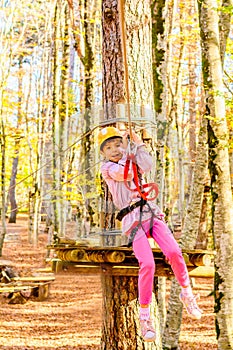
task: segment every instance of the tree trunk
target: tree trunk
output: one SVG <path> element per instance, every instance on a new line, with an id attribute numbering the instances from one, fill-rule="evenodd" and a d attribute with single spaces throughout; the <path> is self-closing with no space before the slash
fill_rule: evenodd
<path id="1" fill-rule="evenodd" d="M 102 275 L 103 306 L 103 308 L 106 312 L 103 318 L 102 339 L 101 350 L 110 350 L 114 349 L 123 350 L 143 349 L 143 343 L 138 333 L 138 329 L 139 325 L 137 315 L 134 314 L 137 313 L 137 277 L 111 276 Z"/>
<path id="2" fill-rule="evenodd" d="M 110 270 L 106 275 L 102 274 L 103 306 L 103 308 L 106 312 L 103 320 L 102 335 L 101 350 L 111 350 L 115 349 L 120 350 L 157 350 L 161 349 L 160 342 L 160 335 L 158 332 L 156 343 L 144 343 L 140 335 L 140 328 L 138 314 L 139 305 L 137 301 L 137 287 L 138 277 L 130 276 L 111 276 Z M 158 309 L 155 301 L 155 297 L 153 294 L 153 307 L 152 312 L 158 313 Z M 158 318 L 156 321 L 156 328 L 158 331 L 160 327 Z"/>
<path id="3" fill-rule="evenodd" d="M 13 159 L 11 176 L 9 192 L 8 193 L 8 200 L 10 203 L 11 210 L 10 212 L 9 223 L 16 223 L 17 210 L 16 195 L 16 179 L 18 167 L 18 158 L 20 143 L 20 138 L 22 119 L 22 96 L 23 92 L 22 75 L 21 71 L 23 67 L 23 56 L 19 56 L 18 78 L 18 96 L 17 117 L 17 127 L 19 135 L 15 135 L 15 144 L 14 155 Z"/>
<path id="4" fill-rule="evenodd" d="M 204 189 L 207 173 L 207 136 L 206 119 L 204 117 L 203 122 L 199 135 L 199 139 L 197 149 L 197 153 L 191 189 L 191 195 L 184 223 L 184 226 L 180 242 L 181 248 L 194 249 L 198 232 L 201 212 Z M 182 305 L 179 299 L 179 294 L 181 289 L 176 279 L 173 279 L 172 283 L 167 315 L 166 325 L 163 337 L 163 345 L 165 349 L 179 349 L 179 341 L 180 329 L 182 318 Z"/>
<path id="5" fill-rule="evenodd" d="M 2 252 L 4 240 L 5 236 L 7 232 L 6 223 L 6 186 L 5 182 L 6 164 L 6 142 L 5 127 L 4 122 L 2 118 L 2 111 L 1 109 L 0 118 L 0 147 L 1 153 L 0 151 L 1 157 L 1 180 L 0 184 L 1 192 L 1 202 L 0 206 L 1 216 L 1 220 L 0 241 L 0 257 L 2 256 Z M 1 108 L 3 104 L 0 104 Z"/>
<path id="6" fill-rule="evenodd" d="M 167 155 L 165 146 L 167 141 L 167 136 L 169 124 L 166 117 L 166 95 L 164 91 L 166 86 L 166 66 L 165 43 L 166 39 L 165 30 L 165 19 L 163 15 L 165 7 L 165 0 L 161 0 L 157 1 L 152 1 L 151 5 L 152 21 L 152 62 L 153 80 L 154 102 L 157 126 L 157 134 L 156 163 L 156 181 L 158 184 L 160 190 L 158 195 L 157 202 L 162 211 L 166 212 L 166 221 L 168 217 L 168 211 L 165 206 L 168 202 L 169 196 L 166 196 L 168 188 L 164 185 L 168 178 L 168 169 L 166 159 Z M 160 318 L 160 324 L 161 334 L 163 333 L 166 317 L 166 277 L 158 277 L 158 303 Z"/>
<path id="7" fill-rule="evenodd" d="M 60 148 L 61 176 L 61 186 L 62 190 L 61 197 L 61 209 L 60 232 L 65 235 L 66 226 L 68 210 L 68 201 L 67 197 L 68 189 L 67 190 L 69 175 L 68 171 L 69 165 L 69 160 L 67 152 L 69 136 L 69 127 L 68 129 L 70 112 L 69 107 L 69 84 L 70 72 L 69 68 L 70 60 L 70 39 L 71 35 L 70 30 L 70 24 L 68 6 L 66 0 L 62 5 L 62 21 L 61 25 L 62 39 L 62 66 L 63 68 L 61 72 L 61 83 L 60 106 Z"/>
<path id="8" fill-rule="evenodd" d="M 117 3 L 109 0 L 104 0 L 102 4 L 103 54 L 103 89 L 104 111 L 104 124 L 113 124 L 117 117 L 121 116 L 119 113 L 120 105 L 126 102 L 128 97 L 130 101 L 130 110 L 132 118 L 143 110 L 142 106 L 147 105 L 150 116 L 153 111 L 153 90 L 152 77 L 151 30 L 151 10 L 148 2 L 142 2 L 138 0 L 130 1 L 125 2 L 124 14 L 126 27 L 126 40 L 127 60 L 129 75 L 129 97 L 127 95 L 126 82 L 127 76 L 123 65 L 121 39 L 121 35 Z M 111 275 L 102 277 L 102 286 L 105 297 L 103 298 L 104 304 L 104 309 L 108 313 L 103 315 L 103 324 L 101 346 L 102 350 L 123 349 L 127 350 L 140 349 L 160 349 L 161 345 L 159 327 L 158 313 L 155 307 L 155 299 L 152 305 L 156 311 L 158 339 L 158 343 L 144 344 L 138 333 L 139 312 L 137 302 L 138 278 L 129 276 L 117 277 Z M 107 230 L 116 228 L 114 208 L 108 189 L 104 186 L 105 193 L 103 207 L 105 209 L 103 227 Z M 139 114 L 141 119 L 147 117 L 147 112 L 145 115 Z M 129 121 L 125 118 L 126 123 Z"/>
<path id="9" fill-rule="evenodd" d="M 10 217 L 9 218 L 9 223 L 16 223 L 17 207 L 17 205 L 15 195 L 15 189 L 17 172 L 18 164 L 18 156 L 15 156 L 13 159 L 11 176 L 9 189 L 8 194 L 8 199 L 11 205 Z"/>
<path id="10" fill-rule="evenodd" d="M 54 20 L 56 25 L 55 30 L 54 36 L 53 69 L 53 106 L 53 196 L 54 218 L 54 230 L 59 236 L 61 235 L 59 222 L 61 218 L 60 215 L 60 204 L 61 185 L 60 176 L 61 172 L 60 155 L 60 121 L 59 112 L 60 90 L 60 82 L 59 59 L 59 53 L 60 45 L 59 41 L 60 35 L 60 11 L 59 0 L 55 5 L 55 9 Z"/>
<path id="11" fill-rule="evenodd" d="M 84 91 L 81 106 L 81 117 L 80 123 L 81 131 L 84 136 L 81 141 L 80 164 L 80 171 L 85 173 L 82 187 L 83 201 L 81 204 L 81 213 L 80 221 L 82 221 L 82 227 L 81 231 L 84 230 L 83 235 L 86 237 L 90 231 L 89 226 L 94 226 L 94 220 L 93 215 L 96 211 L 96 206 L 92 198 L 95 191 L 93 187 L 93 171 L 92 166 L 94 163 L 94 156 L 91 151 L 93 144 L 93 135 L 89 132 L 93 124 L 93 113 L 92 109 L 95 101 L 94 94 L 95 79 L 96 56 L 96 20 L 96 15 L 100 10 L 100 3 L 93 0 L 85 0 L 83 3 L 83 11 L 77 5 L 77 1 L 70 0 L 69 3 L 72 15 L 72 20 L 73 34 L 75 41 L 75 47 L 78 55 L 83 66 L 84 84 L 83 83 Z M 82 35 L 76 33 L 82 33 Z"/>
<path id="12" fill-rule="evenodd" d="M 209 225 L 209 221 L 208 214 L 210 211 L 210 204 L 209 206 L 210 200 L 209 201 L 210 194 L 210 190 L 208 185 L 205 186 L 203 197 L 201 213 L 199 226 L 198 235 L 196 240 L 195 249 L 204 249 L 202 250 L 208 249 L 210 250 L 214 248 L 214 247 L 212 243 L 212 239 L 210 239 L 210 235 L 208 233 L 210 228 Z"/>
<path id="13" fill-rule="evenodd" d="M 93 221 L 93 213 L 94 213 L 92 201 L 90 197 L 95 191 L 92 185 L 93 181 L 93 171 L 91 165 L 94 165 L 94 155 L 90 152 L 93 145 L 93 138 L 91 133 L 89 133 L 93 123 L 91 109 L 94 104 L 94 86 L 95 82 L 94 73 L 95 62 L 96 58 L 94 54 L 95 50 L 94 43 L 94 24 L 91 20 L 95 15 L 94 11 L 90 12 L 89 8 L 95 8 L 94 1 L 91 7 L 90 4 L 91 0 L 85 0 L 84 3 L 84 47 L 85 53 L 82 62 L 84 66 L 84 73 L 85 79 L 84 84 L 85 88 L 84 105 L 85 107 L 83 115 L 83 132 L 85 136 L 82 140 L 82 149 L 80 161 L 82 165 L 82 169 L 85 173 L 85 178 L 83 187 L 84 199 L 84 208 L 82 217 L 84 233 L 85 238 L 90 234 L 89 223 L 92 227 Z"/>
<path id="14" fill-rule="evenodd" d="M 209 167 L 211 179 L 212 207 L 212 219 L 215 242 L 216 255 L 215 296 L 216 327 L 218 343 L 218 349 L 224 350 L 233 348 L 233 281 L 232 277 L 233 273 L 233 223 L 232 219 L 233 215 L 233 202 L 231 185 L 228 146 L 229 138 L 226 118 L 222 67 L 223 65 L 222 59 L 225 55 L 219 51 L 224 44 L 220 42 L 219 22 L 218 1 L 207 0 L 199 2 L 202 45 L 204 84 L 206 88 L 207 104 L 207 111 L 209 112 L 208 129 L 209 155 Z"/>

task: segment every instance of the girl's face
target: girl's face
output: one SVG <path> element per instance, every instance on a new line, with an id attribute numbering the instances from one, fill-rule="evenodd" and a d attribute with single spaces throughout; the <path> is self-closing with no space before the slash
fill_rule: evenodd
<path id="1" fill-rule="evenodd" d="M 106 159 L 114 162 L 118 162 L 122 157 L 123 156 L 122 149 L 122 141 L 120 138 L 116 138 L 108 141 L 107 140 L 103 147 L 102 152 Z"/>

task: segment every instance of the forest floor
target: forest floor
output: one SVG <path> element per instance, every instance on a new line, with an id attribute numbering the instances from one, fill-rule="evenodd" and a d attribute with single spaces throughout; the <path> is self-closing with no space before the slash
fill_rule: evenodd
<path id="1" fill-rule="evenodd" d="M 40 302 L 29 298 L 25 304 L 8 304 L 8 300 L 5 295 L 0 294 L 0 350 L 29 350 L 34 349 L 45 350 L 59 349 L 69 350 L 73 349 L 82 350 L 100 350 L 100 346 L 102 318 L 102 297 L 100 276 L 86 276 L 64 272 L 55 276 L 55 280 L 51 285 L 50 294 L 47 300 Z M 183 316 L 180 339 L 180 350 L 203 350 L 218 349 L 215 337 L 213 306 L 213 296 L 209 296 L 213 287 L 213 280 L 209 278 L 200 278 L 195 280 L 195 293 L 200 293 L 201 299 L 199 304 L 204 312 L 201 320 L 189 319 L 184 311 Z M 12 262 L 14 270 L 22 276 L 31 275 L 36 269 L 46 267 L 45 259 L 47 250 L 46 246 L 48 241 L 47 234 L 40 233 L 38 247 L 34 248 L 28 243 L 27 222 L 26 218 L 18 218 L 16 224 L 8 224 L 8 234 L 14 234 L 17 239 L 4 243 L 3 255 L 0 259 L 6 259 Z M 168 281 L 168 290 L 170 282 Z"/>

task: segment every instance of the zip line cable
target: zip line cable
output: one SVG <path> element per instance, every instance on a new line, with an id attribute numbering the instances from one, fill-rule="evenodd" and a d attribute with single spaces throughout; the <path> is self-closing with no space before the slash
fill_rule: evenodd
<path id="1" fill-rule="evenodd" d="M 9 187 L 8 192 L 15 187 L 34 175 L 49 164 L 59 157 L 61 154 L 66 152 L 73 147 L 78 143 L 84 138 L 90 134 L 96 129 L 103 126 L 102 122 L 85 133 L 72 144 L 69 146 L 64 150 L 62 152 L 60 151 L 58 155 L 45 163 L 46 164 L 41 165 L 38 169 L 32 172 L 22 179 L 13 185 Z M 114 123 L 115 120 L 118 119 L 117 117 L 116 119 L 112 119 L 108 120 L 108 123 Z M 150 121 L 143 121 L 143 124 L 151 124 L 154 122 Z M 140 126 L 138 122 L 140 122 L 134 121 L 134 124 Z M 154 127 L 156 127 L 156 122 L 155 125 Z"/>
<path id="2" fill-rule="evenodd" d="M 63 151 L 59 153 L 56 157 L 54 157 L 41 166 L 36 170 L 25 177 L 13 185 L 9 187 L 8 192 L 12 189 L 16 187 L 18 185 L 22 183 L 30 177 L 37 173 L 38 172 L 46 166 L 51 163 L 61 155 L 61 154 L 66 152 L 73 147 L 83 139 L 90 134 L 97 128 L 100 126 L 98 124 L 91 129 L 85 133 L 78 139 L 72 144 Z M 62 184 L 62 186 L 71 181 L 75 178 L 81 175 L 92 168 L 92 167 L 89 167 L 82 172 L 76 175 L 70 179 L 66 182 Z M 11 210 L 7 213 L 11 214 L 11 213 L 16 211 L 23 207 L 25 205 L 21 205 L 21 206 Z M 42 194 L 45 196 L 56 189 L 52 188 L 48 193 Z M 93 166 L 94 167 L 95 166 L 100 163 L 100 161 Z"/>
<path id="3" fill-rule="evenodd" d="M 74 176 L 70 179 L 62 183 L 61 186 L 63 186 L 68 183 L 69 183 L 76 178 L 82 175 L 91 169 L 97 166 L 101 161 L 101 160 L 97 162 L 92 166 L 89 166 L 91 167 L 85 169 L 81 172 Z M 53 192 L 54 191 L 58 190 L 58 188 L 52 188 L 52 189 L 43 194 L 44 197 Z M 18 210 L 19 209 L 24 207 L 23 203 L 21 206 L 14 209 L 9 212 L 9 214 L 13 212 Z M 39 195 L 38 197 L 39 199 L 43 199 L 42 196 Z M 25 203 L 28 204 L 28 203 L 29 202 Z"/>
<path id="4" fill-rule="evenodd" d="M 56 159 L 62 154 L 66 152 L 73 147 L 84 138 L 90 134 L 97 128 L 100 126 L 98 125 L 97 125 L 85 133 L 78 139 L 72 144 L 64 150 L 59 152 L 59 154 L 55 157 L 48 161 L 44 164 L 39 167 L 39 168 L 22 179 L 15 184 L 10 187 L 9 186 L 8 192 L 12 189 L 16 187 L 18 185 L 26 180 L 38 172 L 46 166 L 52 162 Z"/>
<path id="5" fill-rule="evenodd" d="M 18 185 L 22 183 L 29 178 L 34 175 L 42 169 L 49 164 L 53 162 L 53 160 L 59 157 L 61 153 L 61 152 L 57 155 L 57 156 L 48 161 L 44 164 L 42 165 L 36 170 L 32 172 L 28 175 L 13 185 L 9 187 L 8 192 L 12 189 L 16 187 Z M 85 133 L 72 144 L 63 151 L 62 150 L 62 154 L 66 152 L 73 147 L 78 143 L 84 138 L 90 134 L 96 129 L 103 126 L 102 123 L 98 123 L 100 124 L 96 125 L 91 129 Z M 92 166 L 79 173 L 64 183 L 63 182 L 62 186 L 76 178 L 84 174 L 84 173 L 98 165 L 101 161 L 99 161 Z M 9 211 L 8 210 L 8 214 L 9 214 L 18 210 L 24 207 L 23 203 L 22 205 L 16 208 Z M 133 120 L 134 124 L 141 128 L 141 124 L 139 120 Z M 56 190 L 56 188 L 50 190 L 44 194 L 42 195 L 44 196 L 48 195 L 50 193 L 55 190 Z M 146 121 L 142 123 L 145 123 L 150 124 L 154 122 L 150 121 Z M 110 118 L 109 123 L 113 123 L 115 120 L 111 119 Z M 24 204 L 27 206 L 28 202 Z M 118 119 L 122 119 L 120 118 L 115 118 Z M 156 127 L 156 122 L 155 125 L 154 127 Z"/>

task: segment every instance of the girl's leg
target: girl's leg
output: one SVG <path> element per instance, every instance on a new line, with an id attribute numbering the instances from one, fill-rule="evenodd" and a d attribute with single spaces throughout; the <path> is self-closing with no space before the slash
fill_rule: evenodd
<path id="1" fill-rule="evenodd" d="M 142 237 L 133 241 L 133 250 L 136 257 L 139 263 L 140 270 L 139 271 L 138 283 L 139 301 L 140 305 L 148 305 L 151 303 L 152 297 L 153 283 L 154 279 L 155 265 L 153 254 L 147 237 L 144 231 Z"/>
<path id="2" fill-rule="evenodd" d="M 193 296 L 192 289 L 190 285 L 190 281 L 187 268 L 184 260 L 182 254 L 180 247 L 171 233 L 167 225 L 161 220 L 155 219 L 153 226 L 153 237 L 169 261 L 173 270 L 175 276 L 178 282 L 182 288 L 182 291 L 180 295 L 180 299 L 185 307 L 189 315 L 197 319 L 201 319 L 202 312 L 197 305 L 196 301 L 196 297 Z"/>
<path id="3" fill-rule="evenodd" d="M 154 219 L 153 228 L 153 237 L 168 260 L 171 265 L 173 271 L 176 278 L 181 287 L 186 287 L 190 285 L 190 281 L 187 268 L 180 248 L 174 237 L 171 233 L 167 225 L 163 221 L 158 219 Z"/>
<path id="4" fill-rule="evenodd" d="M 133 241 L 133 250 L 136 257 L 139 263 L 140 271 L 139 269 L 138 286 L 139 297 L 140 309 L 140 319 L 141 331 L 143 339 L 148 342 L 153 342 L 156 338 L 156 334 L 153 322 L 153 319 L 150 318 L 150 305 L 152 298 L 153 283 L 154 279 L 155 265 L 153 254 L 148 240 L 144 231 L 142 237 L 139 238 Z M 142 232 L 138 232 L 139 235 Z M 138 230 L 142 230 L 141 228 Z"/>

